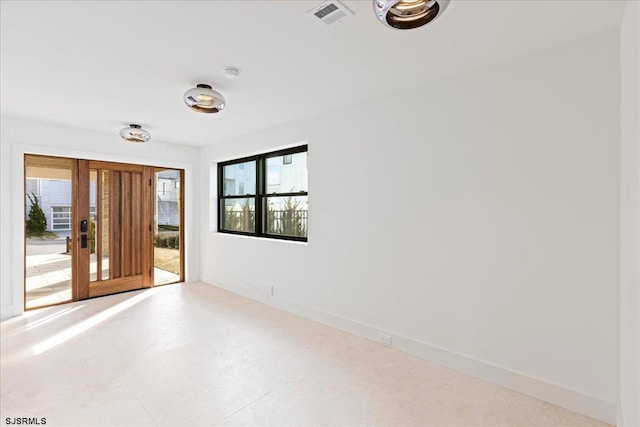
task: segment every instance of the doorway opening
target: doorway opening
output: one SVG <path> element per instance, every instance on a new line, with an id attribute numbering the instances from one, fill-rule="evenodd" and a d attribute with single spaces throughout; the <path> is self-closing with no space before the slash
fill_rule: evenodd
<path id="1" fill-rule="evenodd" d="M 184 251 L 181 244 L 184 240 L 183 187 L 184 171 L 157 167 L 26 154 L 24 158 L 25 184 L 25 310 L 121 292 L 184 281 Z"/>

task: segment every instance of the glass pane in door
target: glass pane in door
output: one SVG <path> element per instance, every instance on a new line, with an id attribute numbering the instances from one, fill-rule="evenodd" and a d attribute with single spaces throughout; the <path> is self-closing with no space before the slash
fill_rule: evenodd
<path id="1" fill-rule="evenodd" d="M 90 280 L 92 281 L 99 280 L 98 274 L 99 268 L 99 264 L 97 261 L 97 256 L 96 249 L 97 241 L 96 206 L 97 195 L 98 173 L 97 169 L 91 169 L 89 175 L 89 209 L 90 213 L 89 226 L 89 236 L 90 258 Z"/>
<path id="2" fill-rule="evenodd" d="M 101 280 L 106 280 L 110 278 L 109 257 L 109 234 L 110 218 L 109 203 L 110 195 L 109 190 L 110 172 L 107 170 L 100 170 L 100 186 L 98 205 L 97 229 L 100 237 L 98 242 L 99 246 L 99 257 L 101 261 Z"/>

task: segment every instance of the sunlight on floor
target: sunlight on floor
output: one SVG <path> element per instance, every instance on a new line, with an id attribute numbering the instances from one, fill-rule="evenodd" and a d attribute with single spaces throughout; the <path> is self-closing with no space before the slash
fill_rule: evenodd
<path id="1" fill-rule="evenodd" d="M 125 426 L 190 425 L 252 426 L 315 425 L 353 425 L 508 426 L 514 425 L 603 427 L 607 424 L 367 340 L 202 283 L 191 283 L 92 299 L 68 306 L 41 309 L 0 323 L 1 357 L 0 405 L 3 418 L 29 416 L 47 418 L 47 425 Z"/>
<path id="2" fill-rule="evenodd" d="M 129 308 L 152 295 L 155 290 L 149 289 L 104 311 L 89 318 L 41 342 L 32 347 L 34 355 L 38 355 L 57 346 L 100 323 Z"/>
<path id="3" fill-rule="evenodd" d="M 72 308 L 67 308 L 59 312 L 50 315 L 36 321 L 27 325 L 26 330 L 30 330 L 47 323 L 55 319 L 71 313 L 72 312 L 84 307 L 84 305 L 80 305 Z"/>

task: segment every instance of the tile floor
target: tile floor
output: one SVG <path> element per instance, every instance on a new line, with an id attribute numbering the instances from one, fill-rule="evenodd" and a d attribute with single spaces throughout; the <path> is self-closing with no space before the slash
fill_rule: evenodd
<path id="1" fill-rule="evenodd" d="M 0 420 L 9 417 L 46 417 L 47 426 L 141 426 L 150 425 L 187 426 L 206 425 L 247 426 L 606 426 L 601 422 L 460 373 L 202 283 L 171 285 L 42 309 L 1 322 L 1 351 Z"/>

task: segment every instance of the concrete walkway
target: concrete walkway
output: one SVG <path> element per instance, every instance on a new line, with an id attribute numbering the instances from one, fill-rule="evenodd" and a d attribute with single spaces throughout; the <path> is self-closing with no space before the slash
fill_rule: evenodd
<path id="1" fill-rule="evenodd" d="M 59 303 L 71 300 L 71 255 L 66 253 L 66 234 L 57 239 L 27 239 L 26 250 L 26 309 Z M 154 281 L 157 285 L 179 282 L 179 275 L 155 267 L 154 272 Z M 96 255 L 91 255 L 90 268 L 91 280 L 95 280 L 97 269 Z M 108 258 L 103 259 L 104 277 L 108 271 Z"/>

